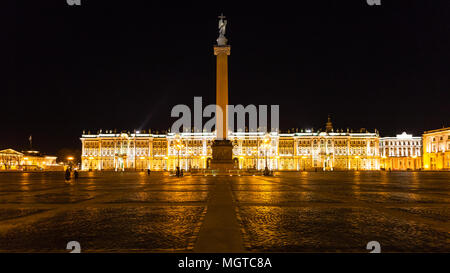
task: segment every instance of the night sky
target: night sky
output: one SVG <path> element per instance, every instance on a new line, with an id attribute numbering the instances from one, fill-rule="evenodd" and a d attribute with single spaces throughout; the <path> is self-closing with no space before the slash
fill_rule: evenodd
<path id="1" fill-rule="evenodd" d="M 395 135 L 404 131 L 418 135 L 427 130 L 450 126 L 450 1 L 382 1 L 382 6 L 368 6 L 366 0 L 324 1 L 255 1 L 235 2 L 227 1 L 189 2 L 182 4 L 171 1 L 116 1 L 82 0 L 82 6 L 68 6 L 65 0 L 53 1 L 23 1 L 5 4 L 2 42 L 2 75 L 7 77 L 1 85 L 1 120 L 0 149 L 11 148 L 22 150 L 28 148 L 28 136 L 32 134 L 34 147 L 46 153 L 54 153 L 63 148 L 81 149 L 79 138 L 83 130 L 128 130 L 139 129 L 167 130 L 176 119 L 170 117 L 171 108 L 177 104 L 193 105 L 193 96 L 203 96 L 203 105 L 215 103 L 215 57 L 212 50 L 217 36 L 217 17 L 222 12 L 228 17 L 227 36 L 232 47 L 229 62 L 229 104 L 280 104 L 280 128 L 322 128 L 329 113 L 336 128 L 377 128 L 382 136 Z"/>

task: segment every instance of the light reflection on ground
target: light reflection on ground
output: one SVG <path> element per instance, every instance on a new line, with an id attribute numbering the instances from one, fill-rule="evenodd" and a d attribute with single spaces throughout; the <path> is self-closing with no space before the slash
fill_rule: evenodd
<path id="1" fill-rule="evenodd" d="M 305 252 L 368 252 L 365 248 L 368 241 L 380 241 L 383 252 L 450 252 L 450 172 L 441 173 L 423 172 L 293 172 L 279 173 L 274 177 L 243 176 L 223 177 L 186 176 L 178 178 L 155 172 L 149 176 L 145 173 L 81 173 L 77 181 L 65 182 L 62 173 L 0 173 L 0 252 L 66 252 L 65 243 L 74 240 L 81 242 L 83 252 L 160 252 L 195 251 L 195 244 L 201 234 L 201 227 L 208 212 L 208 207 L 220 194 L 229 194 L 233 201 L 229 209 L 236 213 L 236 227 L 240 229 L 245 251 L 282 252 L 286 251 Z M 218 183 L 229 184 L 229 192 L 214 192 Z"/>

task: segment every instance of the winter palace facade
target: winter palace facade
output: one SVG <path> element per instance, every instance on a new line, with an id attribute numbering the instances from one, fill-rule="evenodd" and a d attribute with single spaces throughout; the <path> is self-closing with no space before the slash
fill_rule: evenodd
<path id="1" fill-rule="evenodd" d="M 334 130 L 329 119 L 324 130 L 320 131 L 306 130 L 285 133 L 273 132 L 230 132 L 228 138 L 233 142 L 233 161 L 236 169 L 252 169 L 261 170 L 266 166 L 271 170 L 377 170 L 381 169 L 380 140 L 378 131 L 372 132 L 362 129 L 356 132 L 348 130 Z M 178 166 L 185 170 L 208 169 L 212 155 L 211 146 L 215 138 L 215 133 L 195 132 L 187 132 L 179 134 L 168 133 L 160 134 L 142 131 L 117 133 L 112 131 L 100 132 L 94 134 L 84 132 L 81 138 L 82 146 L 82 170 L 169 170 L 173 170 Z"/>
<path id="2" fill-rule="evenodd" d="M 266 166 L 271 170 L 290 170 L 294 171 L 309 170 L 444 170 L 450 170 L 450 127 L 427 131 L 419 138 L 405 133 L 392 137 L 380 137 L 378 131 L 370 132 L 364 129 L 356 131 L 333 130 L 332 123 L 328 121 L 325 130 L 305 130 L 285 133 L 273 132 L 269 133 L 257 132 L 230 132 L 228 137 L 233 142 L 233 161 L 236 169 L 247 169 L 262 170 Z M 81 138 L 82 146 L 81 170 L 113 170 L 117 171 L 132 170 L 173 170 L 178 166 L 185 170 L 208 169 L 212 155 L 211 146 L 215 138 L 215 133 L 189 132 L 178 134 L 169 133 L 163 134 L 140 131 L 134 133 L 106 131 L 93 134 L 84 132 Z"/>

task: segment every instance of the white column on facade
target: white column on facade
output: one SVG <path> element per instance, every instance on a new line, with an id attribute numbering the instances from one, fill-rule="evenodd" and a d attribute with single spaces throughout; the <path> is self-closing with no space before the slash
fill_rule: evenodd
<path id="1" fill-rule="evenodd" d="M 149 138 L 148 141 L 148 146 L 147 144 L 148 149 L 147 156 L 147 169 L 149 169 L 150 171 L 151 167 L 151 162 L 152 160 L 151 155 L 152 157 L 151 150 L 151 138 Z"/>
<path id="2" fill-rule="evenodd" d="M 347 139 L 347 161 L 348 167 L 347 167 L 350 171 L 351 167 L 350 159 L 350 139 Z"/>
<path id="3" fill-rule="evenodd" d="M 103 155 L 102 152 L 102 140 L 100 137 L 98 140 L 99 149 L 98 147 L 98 170 L 102 170 Z"/>
<path id="4" fill-rule="evenodd" d="M 117 144 L 116 146 L 116 139 L 113 139 L 114 146 L 113 153 L 113 163 L 115 171 L 117 171 L 116 158 L 116 152 L 117 154 L 116 148 Z"/>
<path id="5" fill-rule="evenodd" d="M 84 139 L 80 140 L 82 141 L 82 156 L 86 155 L 85 154 L 85 143 Z"/>

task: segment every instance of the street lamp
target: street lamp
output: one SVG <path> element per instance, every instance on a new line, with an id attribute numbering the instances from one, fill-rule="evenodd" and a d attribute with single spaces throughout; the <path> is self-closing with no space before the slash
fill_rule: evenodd
<path id="1" fill-rule="evenodd" d="M 73 156 L 69 156 L 66 158 L 69 162 L 69 167 L 72 168 L 72 163 L 74 159 L 74 157 Z"/>
<path id="2" fill-rule="evenodd" d="M 256 169 L 257 170 L 259 166 L 259 157 L 258 148 L 256 147 L 254 147 L 251 152 L 251 153 L 253 160 L 255 159 L 254 157 L 256 154 L 256 160 L 256 164 L 254 164 L 254 169 Z M 255 161 L 252 161 L 254 162 L 255 162 Z"/>
<path id="3" fill-rule="evenodd" d="M 177 134 L 175 138 L 175 146 L 178 152 L 177 175 L 178 177 L 180 173 L 180 156 L 181 150 L 183 146 L 183 144 L 180 135 Z"/>
<path id="4" fill-rule="evenodd" d="M 303 163 L 303 170 L 304 172 L 306 168 L 305 164 L 306 164 L 305 160 L 307 157 L 306 156 L 302 156 L 303 161 L 302 159 Z"/>
<path id="5" fill-rule="evenodd" d="M 263 141 L 263 146 L 265 150 L 265 164 L 264 175 L 268 175 L 269 171 L 268 172 L 267 159 L 267 152 L 270 147 L 270 138 L 268 134 L 266 134 Z"/>

